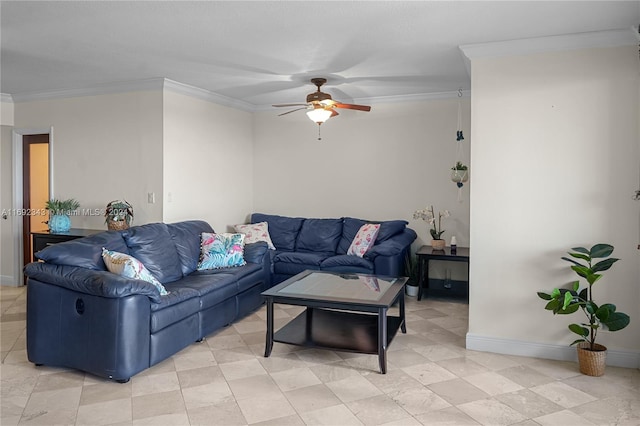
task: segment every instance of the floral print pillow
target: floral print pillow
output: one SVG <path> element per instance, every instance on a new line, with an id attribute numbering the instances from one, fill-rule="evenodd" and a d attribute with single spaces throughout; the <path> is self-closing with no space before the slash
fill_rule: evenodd
<path id="1" fill-rule="evenodd" d="M 102 248 L 102 256 L 107 269 L 111 272 L 127 278 L 137 279 L 146 281 L 154 285 L 159 291 L 161 295 L 166 295 L 170 293 L 165 288 L 147 269 L 139 260 L 129 255 L 122 253 L 109 250 Z"/>
<path id="2" fill-rule="evenodd" d="M 276 249 L 270 237 L 268 230 L 268 222 L 264 221 L 266 222 L 262 222 L 251 224 L 243 224 L 235 225 L 236 232 L 240 233 L 245 234 L 245 244 L 256 243 L 254 242 L 263 241 L 267 243 L 269 249 L 274 250 Z"/>
<path id="3" fill-rule="evenodd" d="M 201 249 L 200 260 L 197 267 L 198 270 L 203 270 L 242 266 L 246 264 L 243 255 L 245 234 L 237 233 L 222 233 L 218 234 L 202 232 L 201 237 Z"/>
<path id="4" fill-rule="evenodd" d="M 363 224 L 360 228 L 347 251 L 347 255 L 355 255 L 362 258 L 364 255 L 374 244 L 380 228 L 380 224 Z"/>

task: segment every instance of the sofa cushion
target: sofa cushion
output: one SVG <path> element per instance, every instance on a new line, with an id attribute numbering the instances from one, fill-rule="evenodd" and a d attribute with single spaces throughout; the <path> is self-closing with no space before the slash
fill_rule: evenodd
<path id="1" fill-rule="evenodd" d="M 337 248 L 336 253 L 343 255 L 347 253 L 348 249 L 355 237 L 359 230 L 367 221 L 360 219 L 347 217 L 343 219 L 343 226 L 342 235 Z"/>
<path id="2" fill-rule="evenodd" d="M 106 271 L 106 266 L 102 258 L 102 248 L 124 253 L 128 253 L 128 249 L 122 236 L 118 231 L 107 231 L 86 237 L 73 240 L 52 245 L 42 250 L 38 251 L 35 255 L 37 258 L 52 264 L 82 267 L 93 270 L 99 270 Z"/>
<path id="3" fill-rule="evenodd" d="M 178 280 L 183 277 L 180 261 L 176 247 L 170 234 L 167 225 L 163 223 L 155 223 L 132 227 L 122 232 L 123 236 L 129 249 L 129 253 L 144 264 L 147 268 L 160 282 L 164 284 Z"/>
<path id="4" fill-rule="evenodd" d="M 181 266 L 182 274 L 186 276 L 196 270 L 200 254 L 200 241 L 202 232 L 215 232 L 207 222 L 198 220 L 193 220 L 170 224 L 167 226 L 176 248 Z"/>
<path id="5" fill-rule="evenodd" d="M 349 272 L 372 273 L 374 269 L 374 263 L 368 260 L 360 257 L 349 255 L 336 255 L 326 259 L 320 264 L 320 268 L 323 270 L 338 272 Z"/>
<path id="6" fill-rule="evenodd" d="M 244 234 L 220 233 L 221 234 L 209 233 L 202 233 L 201 240 L 201 249 L 200 258 L 197 269 L 201 270 L 225 268 L 241 266 L 246 264 L 243 256 L 244 246 Z"/>
<path id="7" fill-rule="evenodd" d="M 320 269 L 321 263 L 331 255 L 327 254 L 303 252 L 279 252 L 274 258 L 273 271 L 277 274 L 285 274 L 294 275 L 307 269 L 311 269 L 316 270 Z"/>
<path id="8" fill-rule="evenodd" d="M 385 241 L 402 232 L 406 227 L 409 221 L 401 220 L 391 220 L 379 222 L 381 226 L 376 241 L 378 243 Z"/>
<path id="9" fill-rule="evenodd" d="M 174 287 L 184 288 L 188 288 L 197 292 L 200 299 L 201 309 L 206 309 L 235 296 L 238 292 L 237 285 L 237 277 L 233 275 L 220 270 L 208 270 L 206 271 L 197 271 L 174 283 L 168 285 L 168 289 L 172 291 Z"/>
<path id="10" fill-rule="evenodd" d="M 307 252 L 335 254 L 336 249 L 342 235 L 342 219 L 305 219 L 297 236 L 296 247 L 296 251 Z"/>
<path id="11" fill-rule="evenodd" d="M 173 288 L 169 283 L 170 293 L 166 296 L 162 296 L 160 303 L 151 303 L 151 314 L 150 323 L 151 333 L 154 333 L 165 328 L 170 325 L 183 320 L 191 315 L 196 314 L 200 309 L 200 299 L 198 296 L 198 292 L 193 289 L 186 287 L 174 286 Z"/>
<path id="12" fill-rule="evenodd" d="M 165 288 L 147 269 L 140 261 L 129 255 L 109 250 L 103 247 L 102 255 L 105 265 L 109 271 L 123 277 L 142 280 L 153 284 L 163 296 L 168 294 Z"/>
<path id="13" fill-rule="evenodd" d="M 271 215 L 259 213 L 253 213 L 251 219 L 251 223 L 267 222 L 270 236 L 273 243 L 277 250 L 294 251 L 297 237 L 300 229 L 304 220 L 303 218 L 294 218 L 275 215 Z"/>

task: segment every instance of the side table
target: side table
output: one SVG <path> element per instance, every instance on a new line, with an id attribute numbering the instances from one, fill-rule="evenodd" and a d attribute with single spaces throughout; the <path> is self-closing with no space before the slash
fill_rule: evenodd
<path id="1" fill-rule="evenodd" d="M 49 230 L 37 231 L 32 232 L 32 251 L 33 261 L 37 261 L 35 253 L 51 245 L 84 237 L 106 231 L 106 230 L 85 229 L 71 228 L 68 232 L 56 233 L 50 232 Z"/>
<path id="2" fill-rule="evenodd" d="M 467 273 L 469 268 L 469 247 L 457 247 L 455 254 L 451 254 L 451 248 L 446 246 L 444 250 L 435 250 L 430 246 L 422 245 L 416 254 L 418 265 L 419 281 L 418 300 L 421 300 L 424 287 L 429 288 L 429 261 L 433 260 L 437 260 L 459 262 L 467 262 Z M 468 289 L 467 291 L 467 299 L 468 297 Z"/>

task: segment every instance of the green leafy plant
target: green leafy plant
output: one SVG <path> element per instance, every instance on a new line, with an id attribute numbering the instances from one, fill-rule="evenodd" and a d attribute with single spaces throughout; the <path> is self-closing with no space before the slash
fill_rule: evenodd
<path id="1" fill-rule="evenodd" d="M 441 221 L 443 217 L 450 217 L 450 213 L 448 210 L 440 211 L 436 221 L 433 205 L 432 205 L 423 209 L 417 210 L 413 213 L 413 219 L 421 219 L 430 224 L 430 234 L 434 240 L 439 240 L 441 236 L 446 230 L 442 230 Z"/>
<path id="2" fill-rule="evenodd" d="M 68 215 L 72 212 L 79 208 L 80 204 L 77 200 L 73 199 L 62 200 L 56 199 L 51 199 L 45 202 L 45 208 L 50 211 L 54 215 Z"/>
<path id="3" fill-rule="evenodd" d="M 132 205 L 125 200 L 115 200 L 108 203 L 106 207 L 105 216 L 105 223 L 107 223 L 111 220 L 112 221 L 125 221 L 129 226 L 134 217 L 133 209 Z"/>
<path id="4" fill-rule="evenodd" d="M 580 280 L 571 283 L 571 289 L 554 288 L 550 294 L 542 292 L 537 293 L 540 298 L 547 301 L 545 309 L 551 311 L 555 314 L 571 314 L 581 309 L 586 317 L 586 322 L 578 324 L 574 323 L 568 326 L 569 330 L 581 337 L 571 343 L 570 346 L 582 342 L 588 342 L 590 350 L 595 350 L 595 343 L 597 334 L 600 329 L 615 331 L 625 328 L 630 322 L 629 315 L 616 311 L 616 305 L 608 303 L 597 305 L 593 299 L 593 285 L 601 279 L 603 272 L 610 269 L 619 259 L 610 257 L 614 249 L 610 244 L 595 244 L 590 250 L 582 247 L 573 248 L 568 254 L 575 259 L 562 257 L 562 259 L 573 264 L 571 268 L 580 277 L 587 281 L 587 287 L 580 289 Z"/>
<path id="5" fill-rule="evenodd" d="M 458 161 L 455 166 L 450 169 L 452 170 L 468 170 L 468 167 L 459 161 Z"/>

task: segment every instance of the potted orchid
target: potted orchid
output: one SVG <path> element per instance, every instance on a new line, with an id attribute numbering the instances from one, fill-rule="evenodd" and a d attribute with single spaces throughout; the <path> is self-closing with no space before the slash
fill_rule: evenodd
<path id="1" fill-rule="evenodd" d="M 413 215 L 413 219 L 421 219 L 430 224 L 430 233 L 432 237 L 432 240 L 431 244 L 434 249 L 441 250 L 445 248 L 445 240 L 440 238 L 445 231 L 442 228 L 441 222 L 443 217 L 450 217 L 450 212 L 447 210 L 439 211 L 438 214 L 437 219 L 434 211 L 433 204 L 431 206 L 415 211 Z"/>

